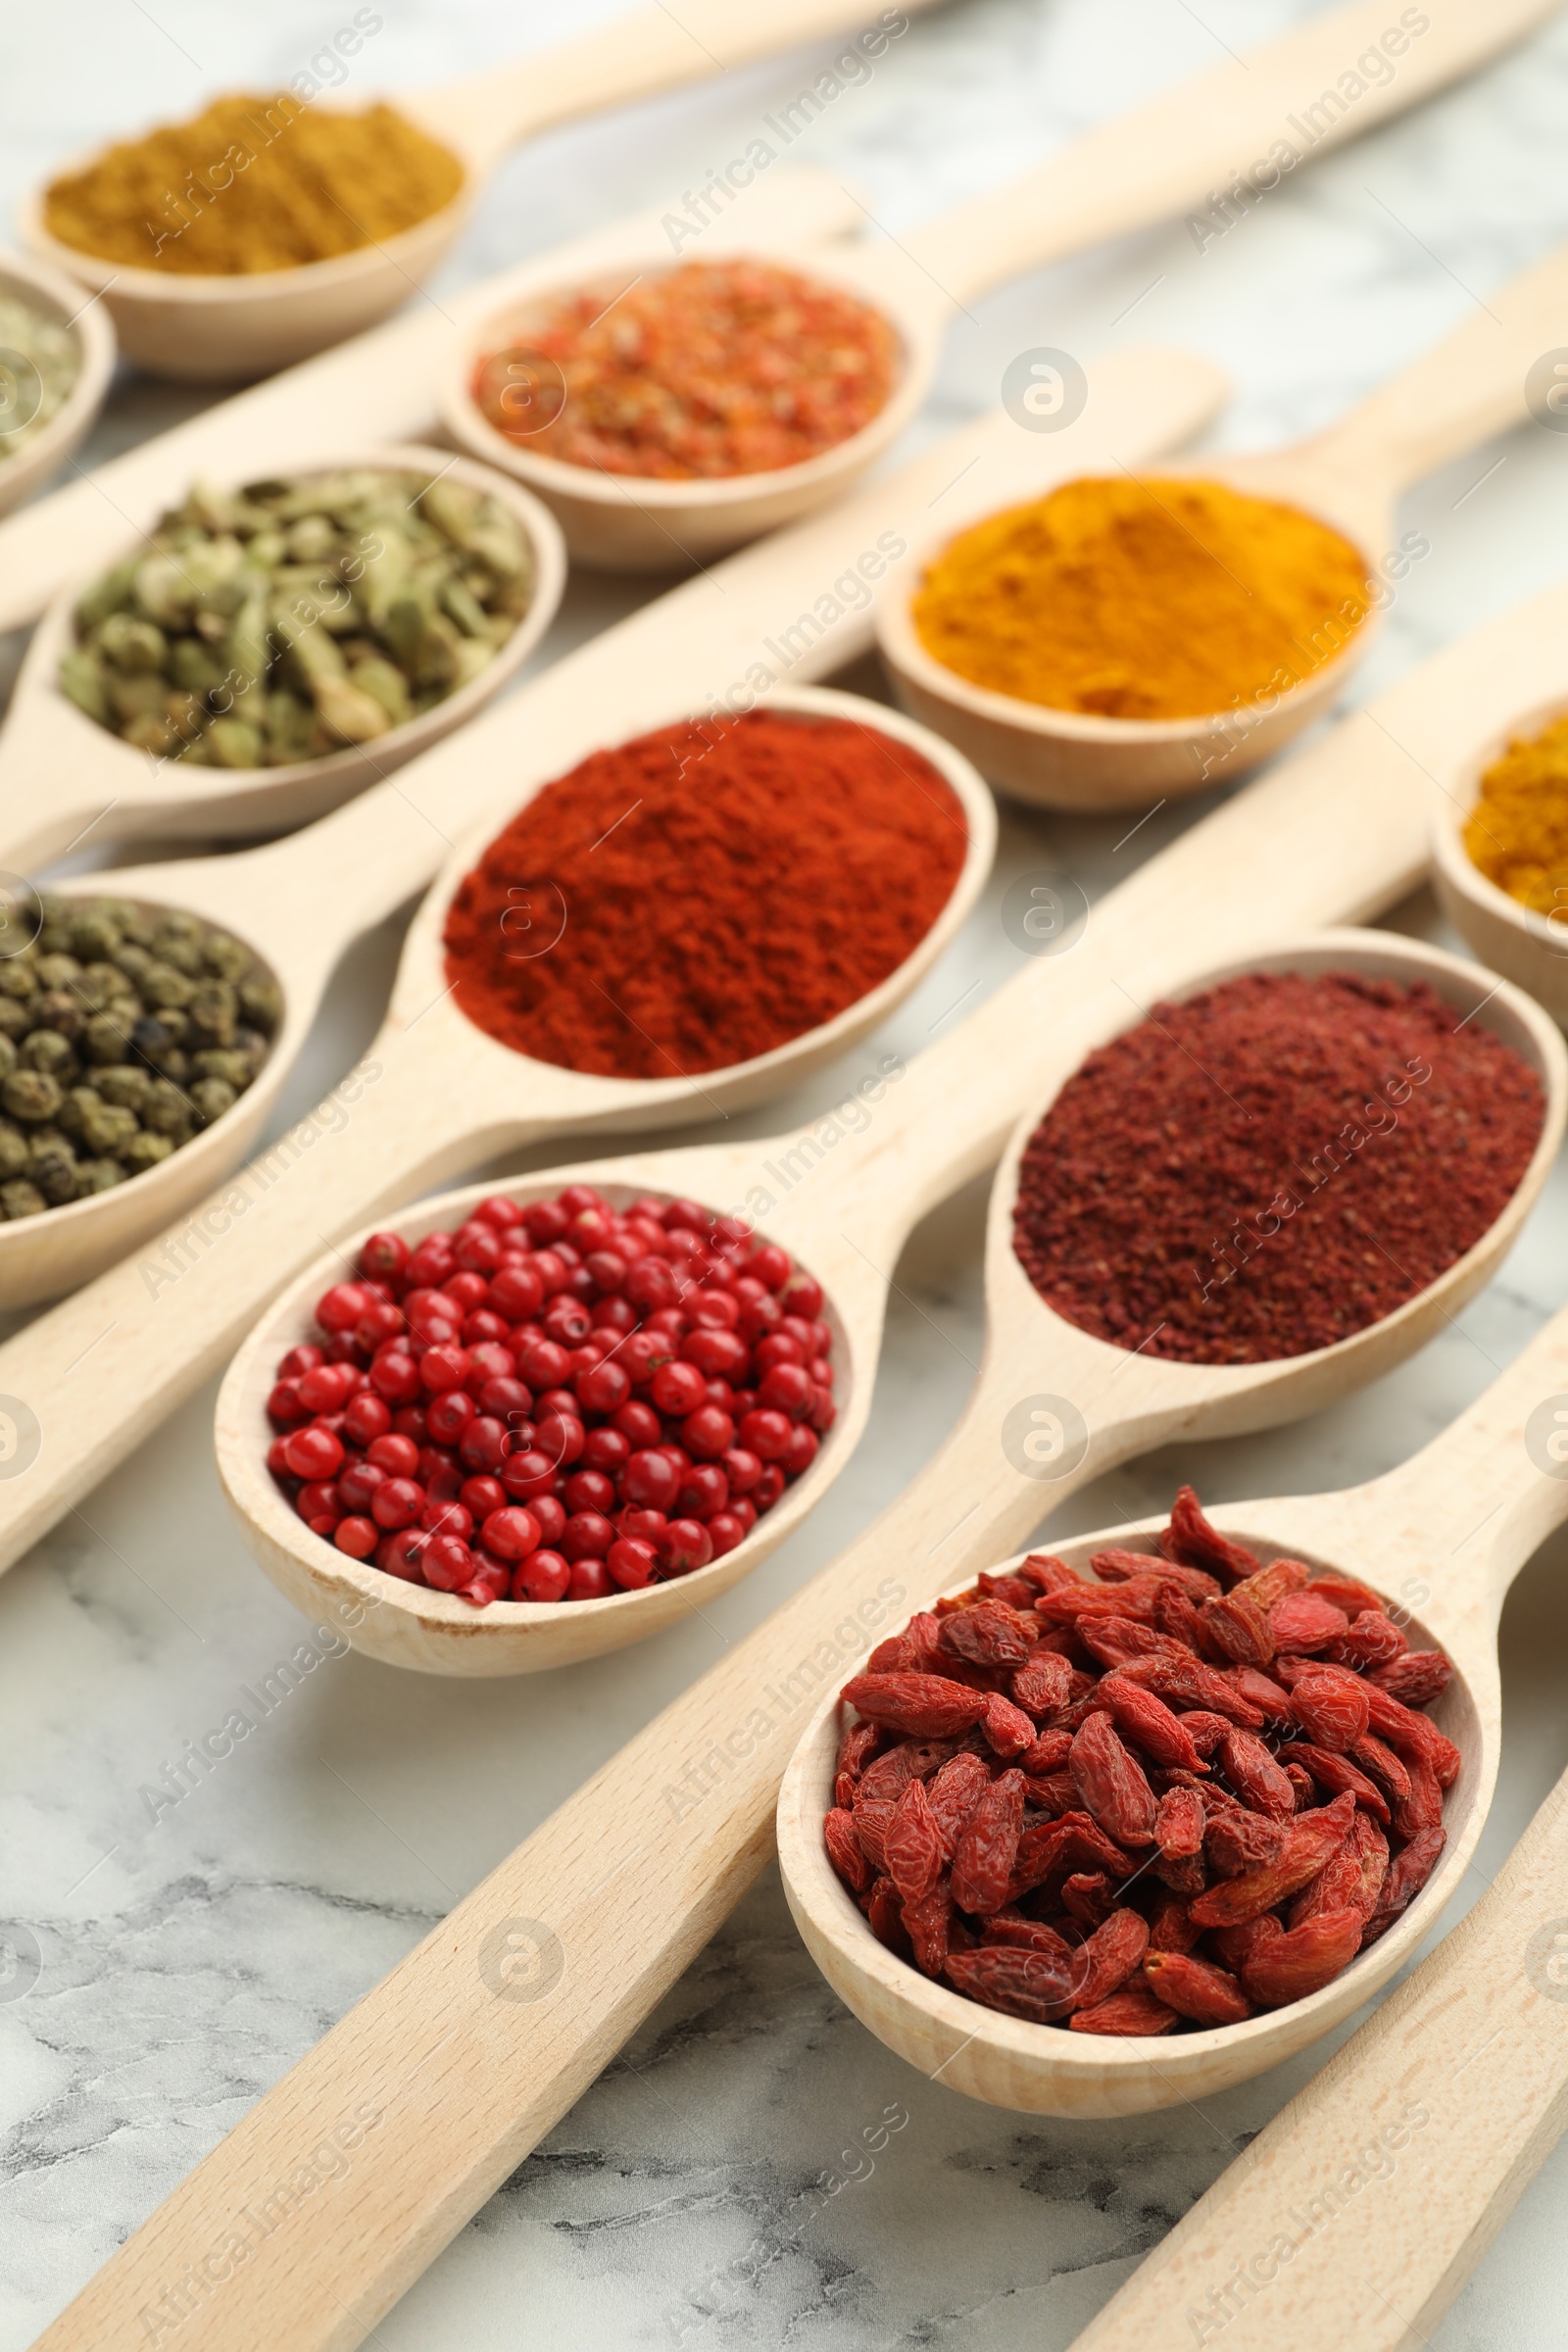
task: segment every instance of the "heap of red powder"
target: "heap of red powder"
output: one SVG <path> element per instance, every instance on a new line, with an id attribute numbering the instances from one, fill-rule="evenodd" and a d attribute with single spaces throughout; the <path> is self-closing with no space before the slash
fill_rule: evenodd
<path id="1" fill-rule="evenodd" d="M 665 1079 L 722 1068 L 766 1053 L 836 1016 L 888 977 L 915 949 L 947 904 L 964 862 L 968 835 L 960 802 L 939 770 L 905 744 L 858 723 L 760 711 L 732 721 L 687 722 L 596 754 L 538 793 L 490 846 L 455 895 L 445 932 L 447 974 L 464 1014 L 506 1046 L 547 1062 L 618 1077 Z"/>
<path id="2" fill-rule="evenodd" d="M 1517 1189 L 1541 1135 L 1544 1096 L 1536 1072 L 1478 1020 L 1465 1021 L 1424 982 L 1408 987 L 1350 974 L 1260 974 L 1242 976 L 1181 1004 L 1168 1004 L 1084 1062 L 1031 1139 L 1022 1162 L 1014 1221 L 1014 1250 L 1036 1289 L 1068 1321 L 1112 1344 L 1182 1361 L 1237 1364 L 1294 1356 L 1339 1342 L 1390 1313 L 1442 1274 L 1482 1238 Z"/>

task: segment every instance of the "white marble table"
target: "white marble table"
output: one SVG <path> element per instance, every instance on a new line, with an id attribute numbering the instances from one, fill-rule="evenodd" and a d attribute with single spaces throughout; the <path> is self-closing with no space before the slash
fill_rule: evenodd
<path id="1" fill-rule="evenodd" d="M 0 2007 L 0 2352 L 16 2352 L 261 2091 L 552 1806 L 715 1654 L 861 1527 L 922 1461 L 960 1408 L 981 1336 L 979 1187 L 933 1215 L 905 1255 L 869 1434 L 814 1520 L 755 1578 L 680 1635 L 548 1681 L 457 1688 L 344 1658 L 292 1694 L 256 1739 L 155 1824 L 139 1792 L 298 1637 L 295 1619 L 252 1567 L 215 1488 L 205 1394 L 13 1573 L 0 1595 L 3 1912 L 37 1936 L 42 1969 L 27 1995 Z M 385 2352 L 485 2352 L 496 2346 L 956 2347 L 970 2352 L 1061 2346 L 1305 2074 L 1298 2064 L 1214 2102 L 1111 2127 L 1010 2117 L 926 2083 L 858 2028 L 806 1960 L 770 1875 L 593 2090 L 374 2333 Z M 1254 219 L 1200 255 L 1179 223 L 997 297 L 955 332 L 925 430 L 989 405 L 1008 358 L 1045 337 L 1075 351 L 1153 339 L 1197 344 L 1233 370 L 1237 395 L 1217 440 L 1241 447 L 1313 427 L 1466 314 L 1474 297 L 1567 233 L 1568 23 L 1460 91 L 1290 180 Z M 799 146 L 853 177 L 892 229 L 1016 169 L 1120 105 L 1306 14 L 1290 0 L 960 0 L 910 29 Z M 185 0 L 78 0 L 65 12 L 13 10 L 0 33 L 0 179 L 7 202 L 56 157 L 228 86 L 287 78 L 338 22 L 301 0 L 257 12 Z M 1292 1431 L 1152 1457 L 1080 1495 L 1058 1524 L 1080 1529 L 1163 1505 L 1179 1476 L 1215 1498 L 1333 1486 L 1391 1465 L 1447 1420 L 1568 1295 L 1560 1172 L 1502 1274 L 1439 1345 L 1370 1392 Z M 454 284 L 644 202 L 670 200 L 801 82 L 800 58 L 542 141 L 503 172 L 448 279 Z M 1431 539 L 1374 657 L 1370 685 L 1559 575 L 1568 547 L 1568 438 L 1518 433 L 1423 487 L 1404 519 Z M 1476 1893 L 1568 1758 L 1568 1544 L 1552 1544 L 1521 1579 L 1503 1627 L 1506 1740 L 1497 1804 L 1467 1887 Z M 1188 806 L 1114 848 L 1125 826 L 1005 813 L 998 880 L 948 958 L 886 1032 L 906 1053 L 972 980 L 989 990 L 1016 966 L 998 917 L 1002 888 L 1028 866 L 1065 865 L 1095 896 L 1198 811 Z M 1552 2243 L 1568 2152 L 1558 2151 L 1432 2341 L 1444 2352 L 1544 2352 L 1568 2331 L 1568 2286 Z M 613 2 L 382 0 L 386 25 L 356 66 L 366 88 L 464 70 L 613 11 Z M 279 1124 L 298 1116 L 369 1038 L 399 944 L 392 925 L 349 958 Z M 123 386 L 88 454 L 106 457 L 198 403 L 142 381 Z M 890 2109 L 907 2117 L 866 2174 L 826 2203 L 807 2192 L 856 2133 Z M 626 610 L 637 591 L 577 581 L 550 643 L 558 651 Z M 805 1115 L 836 1091 L 833 1072 L 755 1129 Z M 1440 928 L 1424 896 L 1391 919 L 1430 937 Z"/>

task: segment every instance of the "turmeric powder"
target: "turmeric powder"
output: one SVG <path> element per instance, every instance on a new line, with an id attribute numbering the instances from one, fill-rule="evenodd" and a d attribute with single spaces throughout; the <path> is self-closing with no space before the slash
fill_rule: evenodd
<path id="1" fill-rule="evenodd" d="M 1568 717 L 1556 719 L 1533 739 L 1516 739 L 1483 775 L 1480 795 L 1464 826 L 1464 847 L 1472 862 L 1485 876 L 1520 904 L 1547 917 L 1561 917 L 1568 909 Z"/>
<path id="2" fill-rule="evenodd" d="M 957 535 L 927 568 L 910 609 L 917 635 L 932 658 L 979 687 L 1053 708 L 1144 721 L 1215 713 L 1296 684 L 1341 651 L 1360 624 L 1370 604 L 1364 560 L 1350 541 L 1307 513 L 1199 478 L 1086 477 L 1067 482 L 1038 501 L 995 514 Z"/>
<path id="3" fill-rule="evenodd" d="M 464 167 L 456 155 L 384 103 L 356 114 L 310 106 L 293 94 L 221 97 L 193 119 L 110 147 L 78 172 L 55 179 L 44 195 L 44 223 L 54 239 L 102 260 L 183 274 L 235 275 L 271 271 L 327 259 L 396 235 L 448 205 L 464 185 Z"/>

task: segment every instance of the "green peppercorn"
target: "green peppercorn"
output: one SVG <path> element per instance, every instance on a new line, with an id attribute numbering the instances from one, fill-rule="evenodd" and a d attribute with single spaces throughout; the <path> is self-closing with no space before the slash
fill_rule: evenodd
<path id="1" fill-rule="evenodd" d="M 18 1054 L 19 1063 L 36 1071 L 45 1072 L 64 1085 L 76 1076 L 79 1064 L 72 1043 L 56 1030 L 35 1029 L 23 1041 Z"/>
<path id="2" fill-rule="evenodd" d="M 211 1049 L 192 1055 L 192 1068 L 197 1078 L 224 1080 L 238 1091 L 243 1091 L 254 1075 L 249 1056 L 236 1049 Z"/>
<path id="3" fill-rule="evenodd" d="M 19 998 L 0 995 L 0 1035 L 10 1043 L 25 1035 L 30 1025 L 30 1018 L 24 1003 Z"/>
<path id="4" fill-rule="evenodd" d="M 238 1015 L 238 997 L 233 987 L 224 981 L 208 981 L 197 987 L 188 1006 L 188 1020 L 193 1039 L 203 1045 L 225 1047 L 232 1043 Z"/>
<path id="5" fill-rule="evenodd" d="M 109 1064 L 95 1071 L 93 1085 L 104 1102 L 127 1108 L 138 1116 L 148 1097 L 153 1081 L 145 1067 L 127 1063 Z"/>
<path id="6" fill-rule="evenodd" d="M 77 1166 L 74 1154 L 67 1141 L 62 1140 L 32 1153 L 29 1177 L 50 1205 L 64 1205 L 76 1197 Z"/>
<path id="7" fill-rule="evenodd" d="M 181 1009 L 188 1004 L 194 992 L 193 982 L 167 960 L 159 959 L 150 964 L 141 979 L 139 993 L 150 1005 L 158 1009 L 168 1006 Z"/>
<path id="8" fill-rule="evenodd" d="M 21 1179 L 0 1185 L 0 1209 L 8 1220 L 18 1220 L 46 1212 L 49 1205 L 42 1194 L 32 1183 Z"/>
<path id="9" fill-rule="evenodd" d="M 146 1103 L 140 1115 L 143 1127 L 153 1132 L 183 1140 L 190 1134 L 194 1123 L 191 1105 L 183 1091 L 167 1079 L 157 1079 L 151 1086 Z"/>
<path id="10" fill-rule="evenodd" d="M 83 1145 L 94 1155 L 118 1156 L 138 1131 L 136 1112 L 124 1105 L 101 1103 L 84 1116 L 81 1133 Z"/>
<path id="11" fill-rule="evenodd" d="M 85 964 L 100 964 L 110 960 L 121 944 L 121 934 L 106 903 L 101 902 L 75 915 L 72 924 L 72 952 Z"/>
<path id="12" fill-rule="evenodd" d="M 17 1065 L 17 1049 L 10 1036 L 0 1031 L 0 1080 L 4 1079 Z"/>
<path id="13" fill-rule="evenodd" d="M 112 1005 L 90 1019 L 83 1034 L 82 1047 L 84 1059 L 90 1064 L 118 1065 L 123 1062 L 136 1021 L 141 1017 L 138 1003 L 123 1000 L 117 1005 Z"/>
<path id="14" fill-rule="evenodd" d="M 20 1175 L 28 1163 L 28 1145 L 22 1129 L 9 1120 L 0 1120 L 0 1180 L 8 1180 Z"/>
<path id="15" fill-rule="evenodd" d="M 210 1125 L 230 1108 L 238 1098 L 234 1087 L 219 1076 L 195 1079 L 189 1090 L 189 1099 L 202 1124 Z"/>
<path id="16" fill-rule="evenodd" d="M 36 1068 L 27 1067 L 15 1069 L 0 1087 L 0 1104 L 11 1118 L 29 1126 L 52 1118 L 57 1114 L 63 1101 L 63 1089 L 54 1077 Z"/>
<path id="17" fill-rule="evenodd" d="M 80 1136 L 87 1115 L 102 1106 L 102 1098 L 92 1086 L 78 1085 L 68 1090 L 58 1116 L 58 1123 L 62 1132 L 74 1138 Z"/>
<path id="18" fill-rule="evenodd" d="M 19 956 L 0 963 L 0 996 L 21 1001 L 32 998 L 40 991 L 34 959 Z"/>
<path id="19" fill-rule="evenodd" d="M 80 1036 L 85 1025 L 83 1007 L 78 998 L 73 991 L 64 989 L 47 989 L 33 1003 L 33 1018 L 37 1027 L 56 1033 L 72 1044 Z"/>
<path id="20" fill-rule="evenodd" d="M 133 1137 L 119 1155 L 127 1169 L 134 1175 L 160 1163 L 171 1155 L 175 1148 L 174 1144 L 166 1136 L 143 1130 Z"/>
<path id="21" fill-rule="evenodd" d="M 86 1198 L 108 1190 L 125 1181 L 127 1171 L 113 1157 L 100 1157 L 79 1162 L 77 1169 L 77 1198 Z"/>
<path id="22" fill-rule="evenodd" d="M 81 978 L 83 967 L 72 954 L 59 952 L 40 954 L 33 968 L 37 987 L 44 991 L 66 990 Z"/>
<path id="23" fill-rule="evenodd" d="M 270 1037 L 282 1012 L 281 991 L 275 981 L 254 976 L 242 983 L 239 993 L 239 1001 L 247 1022 L 265 1035 Z"/>

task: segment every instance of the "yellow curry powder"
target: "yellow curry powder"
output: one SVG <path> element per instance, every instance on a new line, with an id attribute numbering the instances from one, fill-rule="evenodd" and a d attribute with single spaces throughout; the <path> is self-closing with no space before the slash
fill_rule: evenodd
<path id="1" fill-rule="evenodd" d="M 100 259 L 179 273 L 236 275 L 282 270 L 356 250 L 403 231 L 450 203 L 464 183 L 464 167 L 453 153 L 384 103 L 357 115 L 310 106 L 292 93 L 220 98 L 194 119 L 108 148 L 79 172 L 54 180 L 45 195 L 45 225 L 55 239 Z"/>
<path id="2" fill-rule="evenodd" d="M 1535 738 L 1515 740 L 1483 776 L 1480 795 L 1464 828 L 1464 845 L 1471 861 L 1484 875 L 1519 903 L 1546 916 L 1561 916 L 1568 906 L 1568 717 L 1554 721 Z"/>
<path id="3" fill-rule="evenodd" d="M 1369 599 L 1364 560 L 1349 540 L 1306 513 L 1198 478 L 1086 477 L 1067 482 L 1039 501 L 993 515 L 956 536 L 927 569 L 911 606 L 912 622 L 927 653 L 972 684 L 1030 703 L 1109 716 L 1152 720 L 1206 715 L 1298 683 L 1344 648 L 1366 614 Z"/>

